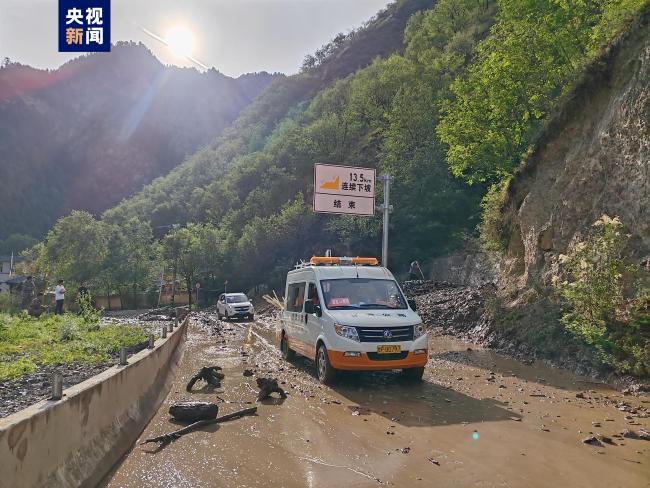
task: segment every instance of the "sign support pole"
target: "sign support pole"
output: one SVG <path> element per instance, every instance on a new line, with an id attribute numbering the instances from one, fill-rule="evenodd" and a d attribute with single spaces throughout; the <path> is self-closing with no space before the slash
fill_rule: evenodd
<path id="1" fill-rule="evenodd" d="M 393 208 L 390 204 L 390 189 L 391 183 L 395 178 L 388 173 L 387 173 L 379 177 L 379 180 L 384 184 L 384 203 L 379 207 L 383 214 L 382 250 L 382 266 L 388 268 L 388 248 L 389 226 L 389 215 Z"/>

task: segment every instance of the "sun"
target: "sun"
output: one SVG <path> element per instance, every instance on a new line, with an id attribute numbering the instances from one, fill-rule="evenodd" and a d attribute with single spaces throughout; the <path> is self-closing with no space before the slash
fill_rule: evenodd
<path id="1" fill-rule="evenodd" d="M 170 49 L 174 55 L 181 57 L 191 57 L 195 47 L 195 37 L 191 30 L 186 27 L 181 25 L 177 25 L 168 30 L 165 39 Z"/>

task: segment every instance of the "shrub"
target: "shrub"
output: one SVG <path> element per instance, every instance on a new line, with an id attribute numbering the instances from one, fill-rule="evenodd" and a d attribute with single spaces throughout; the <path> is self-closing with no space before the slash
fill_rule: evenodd
<path id="1" fill-rule="evenodd" d="M 482 212 L 481 221 L 478 227 L 480 235 L 481 248 L 488 253 L 495 252 L 503 253 L 507 248 L 510 237 L 510 231 L 504 220 L 502 212 L 502 208 L 505 197 L 505 193 L 509 183 L 509 177 L 501 182 L 493 184 L 481 201 Z"/>
<path id="2" fill-rule="evenodd" d="M 577 244 L 570 254 L 559 257 L 568 280 L 562 281 L 556 276 L 553 282 L 570 307 L 560 319 L 566 329 L 592 346 L 599 352 L 602 361 L 621 372 L 640 375 L 650 374 L 650 342 L 648 338 L 648 289 L 643 283 L 640 269 L 626 260 L 623 253 L 630 236 L 623 233 L 624 227 L 620 220 L 604 215 L 593 224 L 595 232 L 584 241 Z M 625 296 L 625 277 L 636 277 L 639 284 L 632 296 Z"/>
<path id="3" fill-rule="evenodd" d="M 78 296 L 78 300 L 79 314 L 89 330 L 95 330 L 99 329 L 99 323 L 101 319 L 101 310 L 99 310 L 94 307 L 90 293 L 83 293 Z"/>
<path id="4" fill-rule="evenodd" d="M 64 316 L 59 337 L 61 342 L 72 341 L 76 340 L 80 338 L 80 328 L 74 320 L 69 314 L 64 315 Z"/>
<path id="5" fill-rule="evenodd" d="M 0 312 L 11 313 L 17 312 L 18 308 L 16 300 L 12 294 L 8 293 L 0 293 Z"/>

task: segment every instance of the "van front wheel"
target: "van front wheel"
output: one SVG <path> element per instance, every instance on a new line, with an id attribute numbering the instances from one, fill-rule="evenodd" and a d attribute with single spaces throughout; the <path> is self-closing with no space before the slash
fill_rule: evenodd
<path id="1" fill-rule="evenodd" d="M 286 335 L 283 335 L 281 341 L 280 346 L 282 357 L 282 358 L 287 361 L 291 361 L 295 356 L 295 351 L 289 348 L 289 345 L 287 340 Z"/>
<path id="2" fill-rule="evenodd" d="M 325 345 L 321 345 L 318 349 L 316 357 L 316 370 L 319 381 L 327 386 L 335 382 L 336 376 L 336 369 L 332 367 L 329 361 L 327 350 Z"/>

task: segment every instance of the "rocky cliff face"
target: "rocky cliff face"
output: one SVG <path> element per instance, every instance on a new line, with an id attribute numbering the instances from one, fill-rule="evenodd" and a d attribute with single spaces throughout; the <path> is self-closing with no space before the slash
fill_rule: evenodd
<path id="1" fill-rule="evenodd" d="M 558 255 L 565 253 L 588 233 L 594 221 L 604 214 L 619 217 L 633 235 L 631 254 L 641 260 L 650 250 L 650 16 L 646 15 L 588 70 L 581 85 L 575 89 L 561 111 L 553 120 L 521 172 L 511 180 L 503 215 L 512 231 L 501 276 L 503 288 L 512 290 L 512 285 L 519 289 L 548 284 L 557 267 Z"/>

